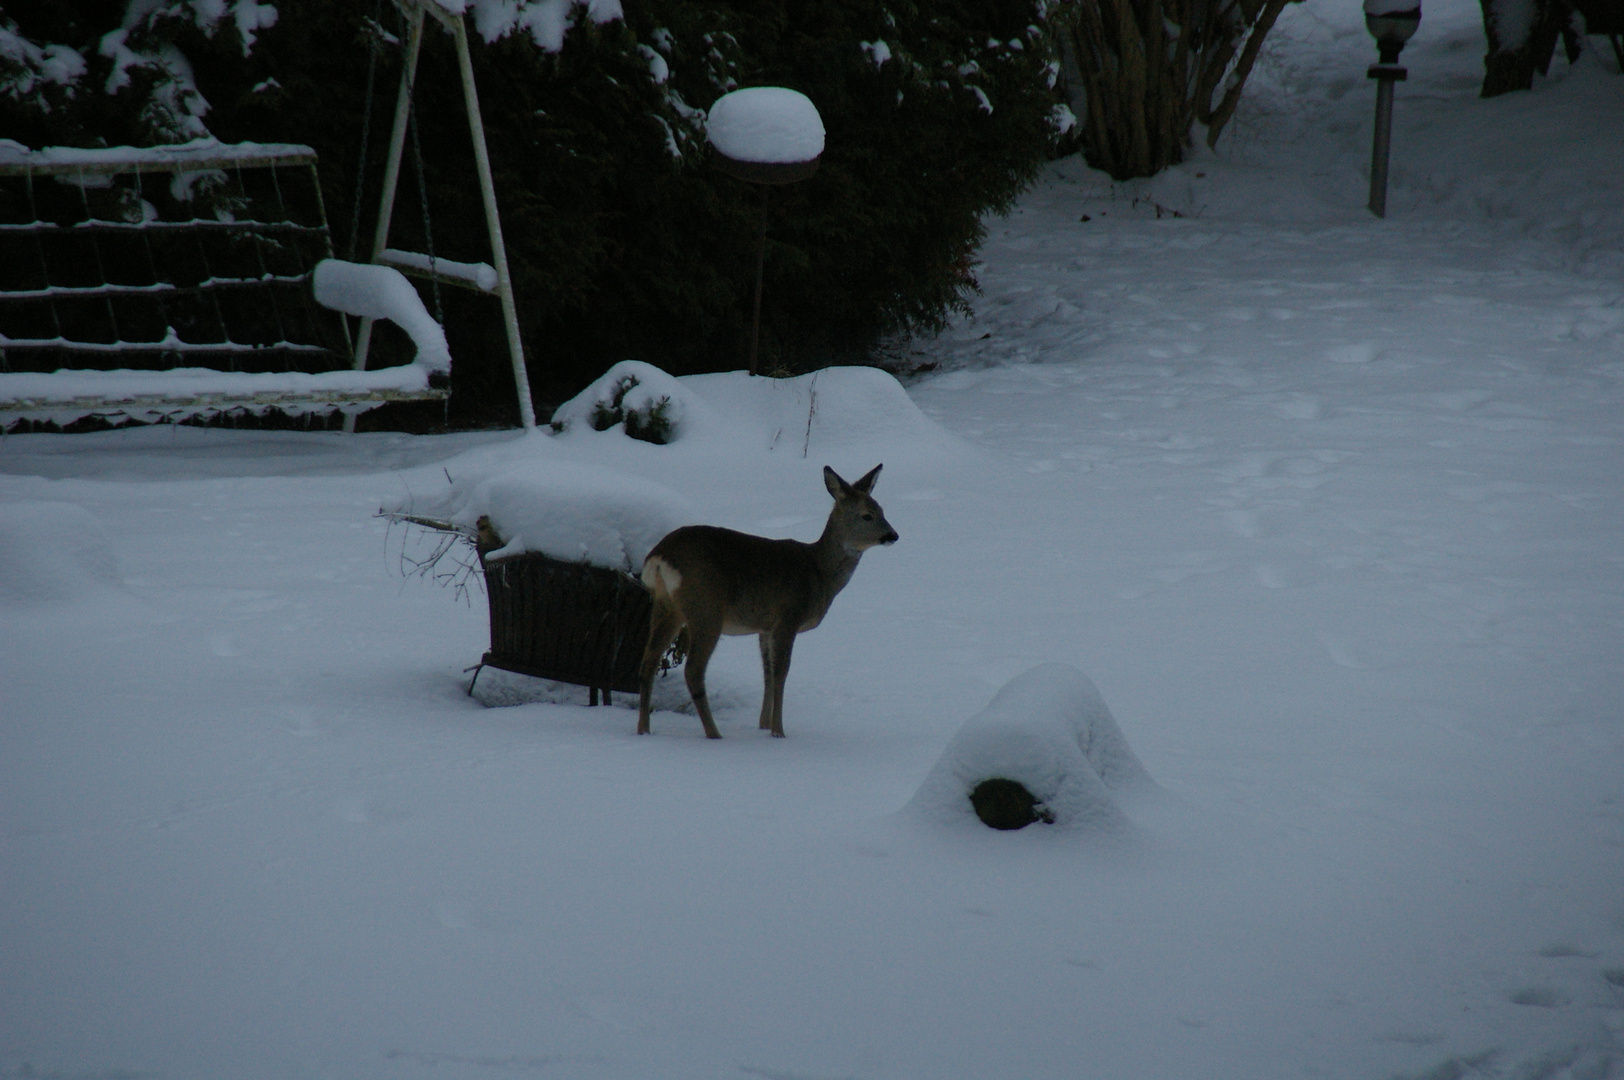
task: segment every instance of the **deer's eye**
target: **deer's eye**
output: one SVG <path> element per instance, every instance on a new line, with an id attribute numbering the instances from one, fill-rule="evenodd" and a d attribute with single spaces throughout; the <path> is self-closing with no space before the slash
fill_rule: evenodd
<path id="1" fill-rule="evenodd" d="M 863 521 L 871 521 L 874 519 L 872 513 L 866 513 L 866 512 L 861 515 Z"/>

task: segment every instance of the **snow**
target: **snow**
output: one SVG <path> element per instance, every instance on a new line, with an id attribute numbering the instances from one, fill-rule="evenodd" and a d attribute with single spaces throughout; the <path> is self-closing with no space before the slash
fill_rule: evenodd
<path id="1" fill-rule="evenodd" d="M 262 164 L 270 160 L 313 160 L 316 154 L 310 147 L 296 144 L 223 143 L 210 135 L 181 143 L 146 147 L 121 146 L 97 148 L 51 147 L 33 150 L 13 140 L 0 138 L 0 167 L 30 168 L 48 172 L 62 172 L 75 167 L 97 172 L 121 172 L 144 168 L 175 170 L 188 165 L 197 170 L 228 164 Z"/>
<path id="2" fill-rule="evenodd" d="M 421 498 L 412 492 L 389 508 L 396 512 L 474 526 L 483 515 L 506 545 L 486 558 L 500 559 L 535 551 L 565 561 L 579 561 L 636 574 L 650 549 L 671 530 L 700 520 L 694 507 L 674 490 L 662 484 L 615 469 L 572 461 L 559 454 L 555 439 L 540 434 L 493 449 L 471 453 L 447 463 L 450 486 Z"/>
<path id="3" fill-rule="evenodd" d="M 892 53 L 888 43 L 882 39 L 878 39 L 872 42 L 860 40 L 859 45 L 870 60 L 877 67 L 881 67 L 892 58 Z"/>
<path id="4" fill-rule="evenodd" d="M 485 514 L 506 546 L 489 558 L 501 558 L 527 551 L 638 573 L 650 548 L 673 529 L 705 520 L 696 505 L 672 488 L 625 471 L 671 457 L 691 463 L 709 460 L 723 470 L 743 452 L 809 456 L 855 445 L 917 453 L 933 446 L 946 457 L 966 449 L 920 413 L 894 377 L 870 368 L 834 368 L 794 379 L 768 379 L 737 372 L 675 378 L 650 364 L 628 360 L 616 365 L 552 415 L 552 427 L 558 431 L 463 455 L 445 464 L 449 483 L 427 491 L 409 489 L 385 509 L 472 526 Z M 646 413 L 662 402 L 672 430 L 669 444 L 657 445 L 629 437 L 623 422 L 595 431 L 593 415 L 615 403 L 621 411 Z M 615 462 L 620 468 L 571 460 L 572 453 Z"/>
<path id="5" fill-rule="evenodd" d="M 25 500 L 7 503 L 0 519 L 0 602 L 11 605 L 92 598 L 99 592 L 122 584 L 109 536 L 100 522 L 81 506 L 65 502 Z"/>
<path id="6" fill-rule="evenodd" d="M 812 161 L 823 152 L 825 133 L 820 115 L 810 99 L 797 91 L 778 87 L 754 87 L 730 92 L 717 99 L 708 113 L 707 138 L 721 153 L 735 160 L 760 163 L 794 163 Z"/>
<path id="7" fill-rule="evenodd" d="M 84 56 L 70 47 L 58 44 L 38 45 L 20 36 L 14 29 L 0 25 L 0 57 L 11 70 L 0 82 L 0 91 L 16 99 L 41 101 L 38 89 L 43 82 L 70 86 L 88 70 Z"/>
<path id="8" fill-rule="evenodd" d="M 389 248 L 382 252 L 381 261 L 396 267 L 436 274 L 460 281 L 486 292 L 495 292 L 497 285 L 497 272 L 489 263 L 467 263 L 429 256 L 425 254 Z"/>
<path id="9" fill-rule="evenodd" d="M 359 401 L 390 392 L 407 393 L 427 389 L 429 368 L 414 364 L 358 372 L 350 370 L 315 373 L 293 372 L 245 373 L 206 368 L 144 369 L 60 369 L 52 373 L 0 372 L 0 410 L 36 415 L 42 412 L 61 413 L 64 421 L 86 414 L 87 409 L 122 403 L 132 408 L 152 407 L 159 416 L 175 410 L 161 406 L 163 401 L 180 402 L 214 397 L 243 401 L 265 396 L 267 405 L 278 403 L 270 398 L 306 396 L 336 402 L 351 394 Z M 187 352 L 185 342 L 166 340 L 165 347 Z"/>
<path id="10" fill-rule="evenodd" d="M 1054 1077 L 1618 1079 L 1624 1071 L 1624 561 L 1624 272 L 1620 77 L 1599 49 L 1525 93 L 1483 101 L 1478 5 L 1430 2 L 1397 84 L 1388 218 L 1366 212 L 1374 51 L 1358 6 L 1288 5 L 1220 147 L 1149 183 L 1118 184 L 1064 161 L 988 231 L 973 318 L 899 350 L 898 364 L 938 366 L 900 385 L 834 370 L 783 383 L 731 374 L 673 380 L 712 411 L 663 447 L 577 424 L 560 435 L 261 433 L 174 428 L 0 439 L 0 1075 L 411 1078 Z M 821 465 L 851 477 L 885 462 L 878 498 L 904 540 L 867 557 L 820 627 L 798 638 L 786 695 L 788 740 L 758 732 L 759 655 L 749 640 L 725 639 L 707 674 L 724 739 L 708 743 L 691 713 L 662 714 L 640 739 L 631 701 L 589 709 L 584 689 L 509 681 L 508 708 L 485 708 L 464 690 L 489 637 L 483 603 L 399 574 L 398 541 L 376 509 L 500 474 L 501 458 L 609 470 L 675 491 L 701 520 L 771 536 L 816 537 L 829 507 Z M 960 731 L 1015 678 L 1049 662 L 1087 673 L 1161 798 L 1108 789 L 1126 828 L 972 829 L 909 807 Z M 1033 708 L 1022 731 L 1077 713 Z M 659 683 L 666 709 L 682 699 L 676 672 Z"/>
<path id="11" fill-rule="evenodd" d="M 980 782 L 995 778 L 1015 781 L 1025 787 L 1047 810 L 1057 831 L 1120 829 L 1127 820 L 1113 795 L 1119 790 L 1127 796 L 1153 790 L 1155 785 L 1132 751 L 1093 682 L 1074 667 L 1052 662 L 1035 667 L 1006 684 L 987 707 L 959 728 L 907 807 L 927 819 L 974 830 L 981 828 L 968 797 Z"/>
<path id="12" fill-rule="evenodd" d="M 872 368 L 837 367 L 790 379 L 753 378 L 740 371 L 674 378 L 650 364 L 627 360 L 614 366 L 577 396 L 557 408 L 551 420 L 568 441 L 615 448 L 622 453 L 638 454 L 642 443 L 626 439 L 623 425 L 600 432 L 593 430 L 593 415 L 613 402 L 617 388 L 629 379 L 635 381 L 620 400 L 622 410 L 646 413 L 663 400 L 675 442 L 697 457 L 727 459 L 747 445 L 752 452 L 778 450 L 808 455 L 841 453 L 854 444 L 916 453 L 929 449 L 945 456 L 964 452 L 964 445 L 922 414 L 894 377 Z"/>
<path id="13" fill-rule="evenodd" d="M 487 43 L 521 30 L 528 32 L 537 46 L 548 52 L 561 52 L 575 8 L 584 8 L 587 20 L 599 25 L 624 18 L 621 0 L 465 0 L 454 5 L 440 1 L 458 15 L 471 8 L 476 28 Z"/>
<path id="14" fill-rule="evenodd" d="M 312 285 L 317 302 L 328 308 L 357 316 L 392 321 L 411 337 L 418 350 L 413 363 L 430 371 L 450 372 L 451 358 L 442 327 L 429 315 L 417 291 L 398 270 L 382 265 L 353 263 L 335 259 L 325 259 L 317 264 L 312 275 Z"/>

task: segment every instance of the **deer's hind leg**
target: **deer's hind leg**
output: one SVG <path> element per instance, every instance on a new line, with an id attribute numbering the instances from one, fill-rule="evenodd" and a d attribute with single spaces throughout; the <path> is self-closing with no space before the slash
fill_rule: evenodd
<path id="1" fill-rule="evenodd" d="M 663 656 L 684 626 L 684 619 L 673 607 L 656 602 L 651 613 L 650 633 L 640 667 L 640 688 L 638 734 L 650 734 L 652 684 Z"/>
<path id="2" fill-rule="evenodd" d="M 721 738 L 708 703 L 708 696 L 704 680 L 709 661 L 719 641 L 721 634 L 720 621 L 698 621 L 690 620 L 688 624 L 689 638 L 689 649 L 685 663 L 685 678 L 689 691 L 699 715 L 707 737 L 713 739 Z"/>

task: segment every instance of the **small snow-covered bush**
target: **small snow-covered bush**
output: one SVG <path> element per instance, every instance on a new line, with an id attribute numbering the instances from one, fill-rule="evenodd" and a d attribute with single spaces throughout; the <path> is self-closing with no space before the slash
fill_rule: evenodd
<path id="1" fill-rule="evenodd" d="M 668 395 L 645 403 L 645 407 L 641 409 L 626 404 L 626 395 L 640 384 L 634 376 L 625 376 L 617 384 L 609 401 L 595 402 L 592 417 L 593 430 L 603 431 L 618 424 L 623 425 L 628 436 L 657 444 L 667 444 L 672 434 L 671 413 L 671 399 Z"/>
<path id="2" fill-rule="evenodd" d="M 985 708 L 956 733 L 908 805 L 912 811 L 932 821 L 957 824 L 976 822 L 979 801 L 993 805 L 993 814 L 1009 814 L 1025 792 L 1033 800 L 1026 808 L 1032 819 L 1064 828 L 1110 828 L 1126 821 L 1118 802 L 1119 796 L 1155 789 L 1154 782 L 1135 756 L 1094 684 L 1076 668 L 1047 662 L 1008 682 Z M 1006 781 L 1005 785 L 986 786 L 992 780 Z"/>
<path id="3" fill-rule="evenodd" d="M 692 410 L 692 395 L 674 378 L 652 365 L 635 361 L 625 361 L 615 365 L 574 398 L 558 408 L 551 419 L 554 432 L 563 432 L 578 424 L 584 424 L 601 433 L 619 425 L 630 438 L 663 445 L 679 437 Z"/>

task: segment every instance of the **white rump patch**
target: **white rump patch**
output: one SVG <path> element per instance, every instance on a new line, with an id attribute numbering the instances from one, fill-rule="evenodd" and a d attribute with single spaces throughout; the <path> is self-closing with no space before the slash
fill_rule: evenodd
<path id="1" fill-rule="evenodd" d="M 673 566 L 661 558 L 651 557 L 646 561 L 642 573 L 642 579 L 645 585 L 657 595 L 671 595 L 680 587 L 682 579 L 680 572 Z"/>

